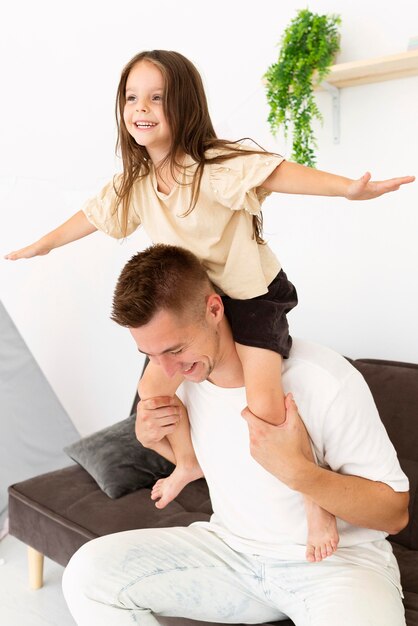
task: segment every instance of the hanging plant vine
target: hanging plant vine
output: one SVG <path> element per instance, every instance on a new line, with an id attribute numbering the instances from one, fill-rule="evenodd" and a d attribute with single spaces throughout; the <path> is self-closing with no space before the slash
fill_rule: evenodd
<path id="1" fill-rule="evenodd" d="M 291 158 L 297 162 L 314 168 L 316 163 L 315 149 L 317 144 L 312 127 L 313 119 L 323 120 L 314 98 L 314 81 L 321 82 L 328 73 L 340 46 L 340 37 L 338 29 L 342 19 L 337 15 L 317 15 L 306 9 L 301 9 L 283 33 L 278 61 L 270 66 L 265 75 L 267 90 L 267 99 L 270 109 L 268 120 L 273 136 L 282 125 L 286 139 L 290 128 L 292 129 L 292 153 Z"/>

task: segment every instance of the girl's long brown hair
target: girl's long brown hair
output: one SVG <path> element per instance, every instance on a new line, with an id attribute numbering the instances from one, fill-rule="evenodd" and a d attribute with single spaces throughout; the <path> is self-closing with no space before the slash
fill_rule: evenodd
<path id="1" fill-rule="evenodd" d="M 123 165 L 123 171 L 120 184 L 115 189 L 118 198 L 116 210 L 122 202 L 122 232 L 127 233 L 129 203 L 133 185 L 138 178 L 142 178 L 150 173 L 150 161 L 146 148 L 137 144 L 126 128 L 123 117 L 126 100 L 126 85 L 129 74 L 133 67 L 141 61 L 149 61 L 158 67 L 162 73 L 165 83 L 163 107 L 171 131 L 172 141 L 170 150 L 160 167 L 169 164 L 171 175 L 176 180 L 176 172 L 181 171 L 182 166 L 179 157 L 189 154 L 198 165 L 192 183 L 192 195 L 191 204 L 184 216 L 188 215 L 193 209 L 197 201 L 204 165 L 209 162 L 218 163 L 233 157 L 266 152 L 262 150 L 241 150 L 239 142 L 218 139 L 210 118 L 206 97 L 201 77 L 194 65 L 185 57 L 178 52 L 163 50 L 143 51 L 133 57 L 123 69 L 118 87 L 116 101 L 116 116 L 118 132 L 116 150 L 120 149 Z M 258 243 L 264 243 L 262 236 L 262 214 L 253 217 L 254 235 Z M 214 148 L 224 148 L 223 153 L 209 160 L 205 154 L 207 150 Z"/>

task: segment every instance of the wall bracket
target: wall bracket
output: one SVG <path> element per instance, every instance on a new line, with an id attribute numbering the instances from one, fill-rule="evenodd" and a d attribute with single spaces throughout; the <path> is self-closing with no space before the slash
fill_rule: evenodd
<path id="1" fill-rule="evenodd" d="M 333 124 L 333 138 L 334 144 L 340 144 L 340 89 L 331 84 L 326 81 L 321 82 L 321 87 L 332 95 Z"/>

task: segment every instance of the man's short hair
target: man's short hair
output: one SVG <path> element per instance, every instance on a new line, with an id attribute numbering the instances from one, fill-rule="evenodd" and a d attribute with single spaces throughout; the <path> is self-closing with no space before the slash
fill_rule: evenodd
<path id="1" fill-rule="evenodd" d="M 188 312 L 203 318 L 205 310 L 205 296 L 211 291 L 212 287 L 204 267 L 197 257 L 187 250 L 180 247 L 162 244 L 156 244 L 136 254 L 127 262 L 120 275 L 114 293 L 111 319 L 122 326 L 136 328 L 147 324 L 159 310 L 168 310 L 180 315 Z"/>

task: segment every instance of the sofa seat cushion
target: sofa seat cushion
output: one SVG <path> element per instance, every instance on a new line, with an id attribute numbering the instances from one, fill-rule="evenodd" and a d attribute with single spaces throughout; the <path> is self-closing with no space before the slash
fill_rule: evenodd
<path id="1" fill-rule="evenodd" d="M 142 489 L 113 500 L 102 491 L 92 477 L 77 464 L 69 467 L 32 478 L 9 487 L 10 533 L 42 553 L 65 566 L 73 553 L 85 542 L 96 537 L 115 532 L 140 528 L 182 526 L 186 526 L 195 521 L 208 521 L 212 511 L 206 482 L 202 479 L 189 484 L 170 505 L 160 511 L 150 498 L 150 489 Z"/>

